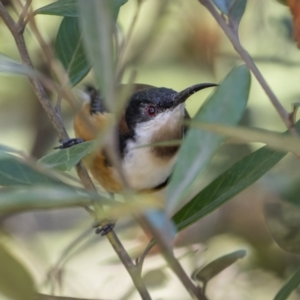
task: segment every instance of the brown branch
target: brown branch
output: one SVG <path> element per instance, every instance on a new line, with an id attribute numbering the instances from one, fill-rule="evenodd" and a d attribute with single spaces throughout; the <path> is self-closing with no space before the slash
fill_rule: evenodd
<path id="1" fill-rule="evenodd" d="M 269 98 L 279 115 L 291 134 L 298 135 L 295 127 L 289 116 L 289 113 L 285 110 L 283 106 L 271 89 L 265 79 L 249 54 L 243 47 L 240 42 L 237 31 L 229 24 L 228 24 L 224 18 L 217 10 L 210 0 L 197 0 L 204 6 L 205 6 L 215 19 L 226 35 L 230 41 L 236 51 L 244 61 L 248 67 L 252 72 Z"/>
<path id="2" fill-rule="evenodd" d="M 142 270 L 143 264 L 145 260 L 146 257 L 151 250 L 156 244 L 156 242 L 153 238 L 148 244 L 145 249 L 141 255 L 141 256 L 136 259 L 136 265 L 137 265 L 139 269 L 139 273 L 142 274 Z"/>
<path id="3" fill-rule="evenodd" d="M 147 227 L 155 238 L 161 252 L 169 266 L 172 270 L 177 276 L 180 280 L 193 299 L 204 300 L 208 300 L 206 296 L 203 293 L 202 289 L 199 287 L 194 285 L 193 283 L 182 267 L 181 265 L 174 255 L 172 249 L 166 240 L 164 235 L 161 231 L 157 229 L 148 221 L 146 217 L 143 217 L 141 220 Z"/>
<path id="4" fill-rule="evenodd" d="M 29 78 L 30 81 L 34 89 L 41 104 L 46 112 L 56 131 L 61 139 L 66 139 L 68 136 L 66 131 L 62 123 L 57 117 L 56 113 L 53 108 L 43 87 L 37 78 Z M 13 20 L 6 10 L 2 3 L 0 1 L 0 14 L 3 20 L 8 28 L 12 34 L 14 38 L 22 60 L 23 64 L 33 69 L 32 63 L 30 59 L 24 39 L 23 35 L 19 33 L 19 26 Z"/>
<path id="5" fill-rule="evenodd" d="M 18 25 L 20 29 L 21 32 L 23 32 L 26 24 L 25 21 L 25 17 L 27 16 L 32 0 L 26 0 L 26 2 L 23 8 L 18 21 Z"/>
<path id="6" fill-rule="evenodd" d="M 142 280 L 139 275 L 136 267 L 117 236 L 114 231 L 110 231 L 106 236 L 112 246 L 133 280 L 135 286 L 143 299 L 149 300 L 151 298 Z M 68 135 L 60 117 L 53 107 L 41 83 L 37 77 L 29 78 L 29 79 L 38 98 L 42 106 L 46 112 L 59 138 L 63 140 L 68 138 Z M 13 36 L 23 63 L 25 65 L 33 69 L 33 66 L 29 56 L 22 32 L 22 27 L 11 18 L 11 17 L 0 0 L 0 15 L 1 17 Z M 76 167 L 76 171 L 84 186 L 87 190 L 96 191 L 95 187 L 84 166 L 80 162 Z M 91 209 L 87 208 L 90 212 Z"/>

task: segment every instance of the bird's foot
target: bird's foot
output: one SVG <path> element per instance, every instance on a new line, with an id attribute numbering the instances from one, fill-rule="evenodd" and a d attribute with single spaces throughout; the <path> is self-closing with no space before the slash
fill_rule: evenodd
<path id="1" fill-rule="evenodd" d="M 103 236 L 112 231 L 115 225 L 115 223 L 110 220 L 106 220 L 98 222 L 97 222 L 91 227 L 96 228 L 95 233 L 100 235 Z"/>
<path id="2" fill-rule="evenodd" d="M 61 145 L 56 147 L 53 148 L 55 149 L 65 149 L 81 143 L 85 141 L 84 140 L 80 138 L 68 138 L 70 139 L 66 139 L 59 142 L 61 142 Z"/>

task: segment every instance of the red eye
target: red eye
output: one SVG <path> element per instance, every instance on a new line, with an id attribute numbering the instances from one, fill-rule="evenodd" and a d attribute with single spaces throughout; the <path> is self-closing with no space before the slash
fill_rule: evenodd
<path id="1" fill-rule="evenodd" d="M 153 105 L 149 105 L 148 107 L 147 105 L 146 112 L 148 115 L 148 116 L 152 117 L 156 115 L 157 113 L 157 107 Z"/>

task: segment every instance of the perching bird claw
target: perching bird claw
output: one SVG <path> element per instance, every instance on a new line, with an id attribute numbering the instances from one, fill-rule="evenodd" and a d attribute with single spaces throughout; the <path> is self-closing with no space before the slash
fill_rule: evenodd
<path id="1" fill-rule="evenodd" d="M 103 236 L 112 231 L 115 225 L 115 223 L 106 220 L 106 221 L 97 222 L 91 227 L 96 228 L 95 233 L 100 235 Z"/>
<path id="2" fill-rule="evenodd" d="M 68 138 L 70 139 L 66 139 L 62 141 L 61 140 L 61 145 L 56 147 L 53 148 L 55 149 L 65 149 L 81 143 L 85 141 L 84 140 L 80 138 Z"/>

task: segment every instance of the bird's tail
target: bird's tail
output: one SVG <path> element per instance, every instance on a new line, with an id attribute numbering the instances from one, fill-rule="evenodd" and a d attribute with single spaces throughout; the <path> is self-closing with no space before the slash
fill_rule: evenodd
<path id="1" fill-rule="evenodd" d="M 90 102 L 90 113 L 91 115 L 99 113 L 103 113 L 106 112 L 106 111 L 103 104 L 103 98 L 99 92 L 100 91 L 96 89 L 92 86 L 88 85 L 87 87 L 86 85 L 85 91 L 88 95 Z"/>

